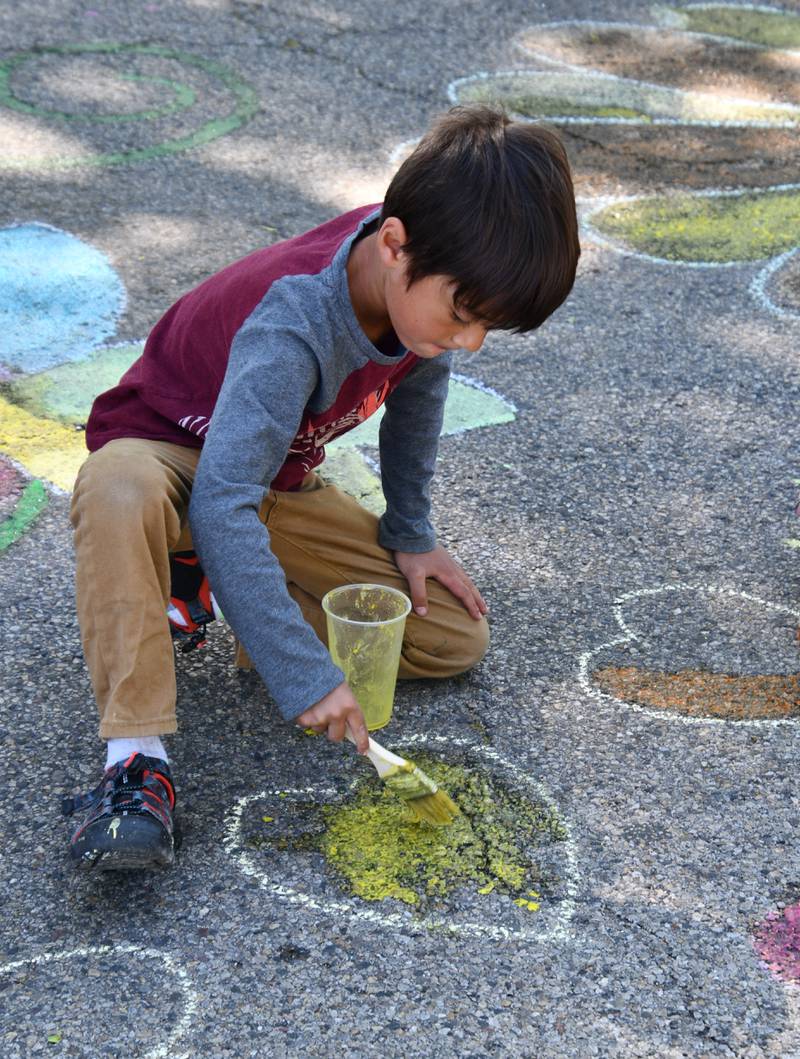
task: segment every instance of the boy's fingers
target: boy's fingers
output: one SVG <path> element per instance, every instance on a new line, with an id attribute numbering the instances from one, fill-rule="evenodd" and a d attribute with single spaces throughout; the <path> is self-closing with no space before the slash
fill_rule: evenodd
<path id="1" fill-rule="evenodd" d="M 352 734 L 355 739 L 358 752 L 364 754 L 369 748 L 369 733 L 362 714 L 357 717 L 351 717 L 347 724 Z"/>
<path id="2" fill-rule="evenodd" d="M 478 619 L 483 615 L 474 593 L 475 589 L 459 578 L 454 576 L 449 576 L 440 578 L 441 583 L 461 602 L 473 618 Z"/>
<path id="3" fill-rule="evenodd" d="M 426 581 L 424 573 L 411 572 L 407 576 L 411 597 L 412 604 L 416 613 L 423 616 L 427 613 L 427 598 Z"/>
<path id="4" fill-rule="evenodd" d="M 327 736 L 330 741 L 341 742 L 344 738 L 346 724 L 344 718 L 338 718 L 333 720 L 328 724 L 327 731 Z"/>

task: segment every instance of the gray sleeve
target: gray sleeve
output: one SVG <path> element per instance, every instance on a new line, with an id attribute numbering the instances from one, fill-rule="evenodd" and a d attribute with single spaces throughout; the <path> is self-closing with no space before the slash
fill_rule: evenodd
<path id="1" fill-rule="evenodd" d="M 387 507 L 379 526 L 379 542 L 387 549 L 421 553 L 430 550 L 436 545 L 436 536 L 430 521 L 430 483 L 434 473 L 438 444 L 442 426 L 452 358 L 449 353 L 419 361 L 387 399 L 379 436 L 382 485 Z"/>
<path id="2" fill-rule="evenodd" d="M 196 551 L 222 609 L 285 718 L 290 721 L 341 683 L 344 678 L 286 590 L 284 573 L 270 548 L 268 531 L 258 516 L 260 506 L 294 439 L 305 407 L 318 382 L 319 371 L 316 359 L 304 341 L 290 330 L 246 323 L 234 341 L 226 374 L 200 458 L 191 497 L 189 519 Z"/>

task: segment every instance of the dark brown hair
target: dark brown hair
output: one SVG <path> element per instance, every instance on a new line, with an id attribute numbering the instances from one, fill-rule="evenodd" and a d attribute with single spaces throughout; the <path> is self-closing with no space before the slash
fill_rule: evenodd
<path id="1" fill-rule="evenodd" d="M 454 305 L 499 329 L 526 332 L 537 328 L 565 300 L 573 285 L 580 251 L 573 187 L 565 149 L 556 134 L 539 125 L 511 121 L 503 111 L 486 105 L 456 106 L 436 121 L 395 175 L 384 198 L 381 221 L 393 215 L 402 221 L 407 231 L 408 286 L 428 275 L 446 275 L 455 281 Z"/>

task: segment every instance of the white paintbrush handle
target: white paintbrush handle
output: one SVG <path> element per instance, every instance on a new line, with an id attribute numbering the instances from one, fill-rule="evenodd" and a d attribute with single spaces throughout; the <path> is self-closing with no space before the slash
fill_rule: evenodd
<path id="1" fill-rule="evenodd" d="M 404 766 L 407 762 L 401 757 L 394 754 L 383 747 L 370 737 L 367 755 L 381 777 L 396 766 Z M 349 728 L 346 728 L 345 733 L 347 739 L 355 744 L 356 741 Z"/>

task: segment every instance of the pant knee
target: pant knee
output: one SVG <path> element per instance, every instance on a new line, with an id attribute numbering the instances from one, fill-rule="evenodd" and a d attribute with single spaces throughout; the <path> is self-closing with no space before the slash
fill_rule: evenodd
<path id="1" fill-rule="evenodd" d="M 431 635 L 427 629 L 420 635 L 408 638 L 404 645 L 401 658 L 399 675 L 401 679 L 434 678 L 445 678 L 455 676 L 467 671 L 479 663 L 487 652 L 490 639 L 489 627 L 485 617 L 477 621 L 467 616 L 465 621 L 454 627 L 444 628 Z"/>
<path id="2" fill-rule="evenodd" d="M 111 533 L 123 526 L 129 531 L 135 525 L 166 525 L 167 536 L 177 538 L 180 533 L 181 516 L 176 509 L 169 482 L 157 460 L 144 458 L 133 460 L 126 458 L 124 453 L 107 452 L 105 448 L 90 456 L 79 471 L 73 493 L 70 516 L 74 530 L 90 528 L 93 533 Z"/>

